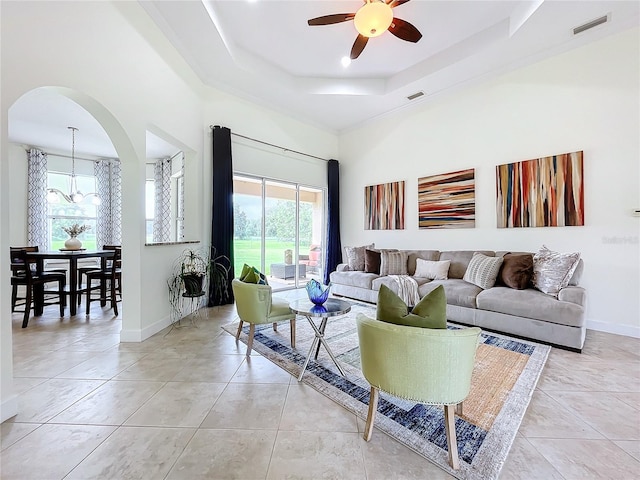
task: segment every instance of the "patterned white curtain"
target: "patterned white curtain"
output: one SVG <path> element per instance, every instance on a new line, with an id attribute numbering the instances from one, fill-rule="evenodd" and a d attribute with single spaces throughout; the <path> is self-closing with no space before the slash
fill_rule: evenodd
<path id="1" fill-rule="evenodd" d="M 178 187 L 179 191 L 178 206 L 178 236 L 178 240 L 184 240 L 184 176 L 185 170 L 184 153 L 181 153 L 181 173 L 178 181 L 179 183 Z"/>
<path id="2" fill-rule="evenodd" d="M 96 179 L 96 188 L 101 200 L 101 204 L 97 206 L 96 237 L 96 247 L 101 249 L 103 245 L 121 245 L 121 165 L 119 160 L 115 159 L 103 159 L 95 162 L 94 167 L 94 172 Z"/>
<path id="3" fill-rule="evenodd" d="M 47 217 L 47 202 L 46 198 L 47 178 L 47 154 L 41 150 L 31 149 L 27 151 L 28 165 L 28 201 L 27 216 L 28 232 L 27 241 L 30 246 L 38 246 L 40 250 L 49 250 L 48 239 L 48 229 L 49 223 Z"/>
<path id="4" fill-rule="evenodd" d="M 171 188 L 172 160 L 169 158 L 156 161 L 154 167 L 155 198 L 154 207 L 155 205 L 153 232 L 153 242 L 169 242 L 171 239 Z"/>

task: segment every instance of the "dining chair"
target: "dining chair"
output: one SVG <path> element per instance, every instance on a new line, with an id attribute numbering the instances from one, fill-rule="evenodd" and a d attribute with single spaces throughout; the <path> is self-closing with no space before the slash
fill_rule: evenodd
<path id="1" fill-rule="evenodd" d="M 25 295 L 24 314 L 22 328 L 27 327 L 31 310 L 37 308 L 34 299 L 34 287 L 43 288 L 42 306 L 59 304 L 60 312 L 60 316 L 63 317 L 66 304 L 66 293 L 65 289 L 66 281 L 66 273 L 52 271 L 48 272 L 40 272 L 31 266 L 36 264 L 36 260 L 28 257 L 29 251 L 23 249 L 21 250 L 12 252 L 12 259 L 16 260 L 15 264 L 22 264 L 23 270 L 16 270 L 16 274 L 12 274 L 11 281 L 12 288 L 16 289 L 20 286 L 24 286 L 26 291 Z M 45 285 L 53 282 L 57 282 L 57 290 L 45 289 Z M 56 302 L 50 297 L 53 293 L 58 297 Z"/>
<path id="2" fill-rule="evenodd" d="M 32 246 L 10 247 L 10 265 L 12 276 L 20 277 L 25 275 L 25 265 L 21 258 L 19 258 L 19 253 L 23 250 L 27 252 L 38 252 L 40 247 L 36 246 Z M 18 301 L 27 299 L 24 297 L 20 297 L 18 291 L 19 284 L 12 285 L 11 309 L 12 313 L 15 312 L 15 309 L 18 304 Z M 43 273 L 61 273 L 65 274 L 65 287 L 66 285 L 66 269 L 45 269 Z M 35 264 L 30 267 L 35 271 Z"/>
<path id="3" fill-rule="evenodd" d="M 90 306 L 91 302 L 96 301 L 105 302 L 109 301 L 116 317 L 118 314 L 118 309 L 117 304 L 122 298 L 121 276 L 122 270 L 122 265 L 121 254 L 122 250 L 120 246 L 115 246 L 113 256 L 110 260 L 105 269 L 93 270 L 86 272 L 86 287 L 83 292 L 86 292 L 86 316 L 90 315 Z M 92 296 L 92 291 L 100 291 L 99 297 Z M 99 280 L 99 284 L 94 285 L 93 280 Z"/>
<path id="4" fill-rule="evenodd" d="M 77 268 L 77 280 L 78 290 L 82 292 L 83 278 L 83 274 L 85 277 L 87 272 L 93 271 L 101 269 L 101 263 L 94 263 L 94 265 L 88 265 Z M 119 245 L 103 245 L 102 250 L 114 250 L 122 247 Z M 82 293 L 78 297 L 78 305 L 81 305 Z M 108 262 L 107 265 L 111 265 Z M 121 290 L 119 293 L 121 294 Z"/>
<path id="5" fill-rule="evenodd" d="M 246 283 L 234 278 L 232 281 L 232 288 L 235 298 L 236 307 L 240 320 L 236 336 L 238 340 L 242 329 L 243 322 L 249 323 L 250 327 L 246 355 L 249 356 L 251 351 L 255 332 L 255 325 L 272 323 L 275 331 L 277 328 L 277 322 L 289 320 L 291 333 L 291 346 L 295 348 L 295 322 L 296 316 L 292 313 L 286 300 L 272 296 L 272 290 L 269 285 Z"/>
<path id="6" fill-rule="evenodd" d="M 455 413 L 462 413 L 462 403 L 469 394 L 477 346 L 481 330 L 477 327 L 454 329 L 433 329 L 394 324 L 372 319 L 360 313 L 356 319 L 360 350 L 362 371 L 371 388 L 368 412 L 363 438 L 368 442 L 372 434 L 380 390 L 393 396 L 424 404 L 444 405 L 444 427 L 446 435 L 449 463 L 454 470 L 459 469 L 459 462 L 455 424 Z"/>

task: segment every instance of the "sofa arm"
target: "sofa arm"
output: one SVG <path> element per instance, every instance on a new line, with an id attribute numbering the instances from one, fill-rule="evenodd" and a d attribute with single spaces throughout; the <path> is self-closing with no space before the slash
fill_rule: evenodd
<path id="1" fill-rule="evenodd" d="M 573 303 L 584 307 L 586 304 L 586 291 L 584 288 L 576 286 L 568 286 L 560 290 L 558 294 L 558 300 Z"/>
<path id="2" fill-rule="evenodd" d="M 342 263 L 337 265 L 336 270 L 338 272 L 351 271 L 351 269 L 348 264 Z"/>

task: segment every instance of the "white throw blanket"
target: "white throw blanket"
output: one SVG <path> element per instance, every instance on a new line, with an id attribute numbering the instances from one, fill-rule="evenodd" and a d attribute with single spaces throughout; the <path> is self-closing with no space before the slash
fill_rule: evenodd
<path id="1" fill-rule="evenodd" d="M 410 276 L 406 275 L 388 275 L 398 284 L 398 295 L 408 306 L 413 307 L 420 301 L 417 282 Z"/>

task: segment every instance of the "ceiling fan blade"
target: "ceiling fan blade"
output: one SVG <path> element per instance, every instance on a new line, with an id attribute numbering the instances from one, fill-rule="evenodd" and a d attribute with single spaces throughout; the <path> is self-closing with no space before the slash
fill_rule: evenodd
<path id="1" fill-rule="evenodd" d="M 410 23 L 401 19 L 394 17 L 392 22 L 388 29 L 392 34 L 401 39 L 410 42 L 416 43 L 422 38 L 422 34 Z"/>
<path id="2" fill-rule="evenodd" d="M 389 0 L 387 2 L 391 8 L 394 8 L 407 2 L 411 0 Z"/>
<path id="3" fill-rule="evenodd" d="M 327 25 L 339 23 L 351 20 L 355 17 L 355 13 L 343 13 L 339 14 L 335 14 L 322 16 L 311 19 L 308 20 L 308 25 L 311 26 Z"/>
<path id="4" fill-rule="evenodd" d="M 362 36 L 364 35 L 359 34 L 354 43 L 351 51 L 350 58 L 353 60 L 357 59 L 362 52 L 366 45 L 368 41 L 368 37 Z"/>

